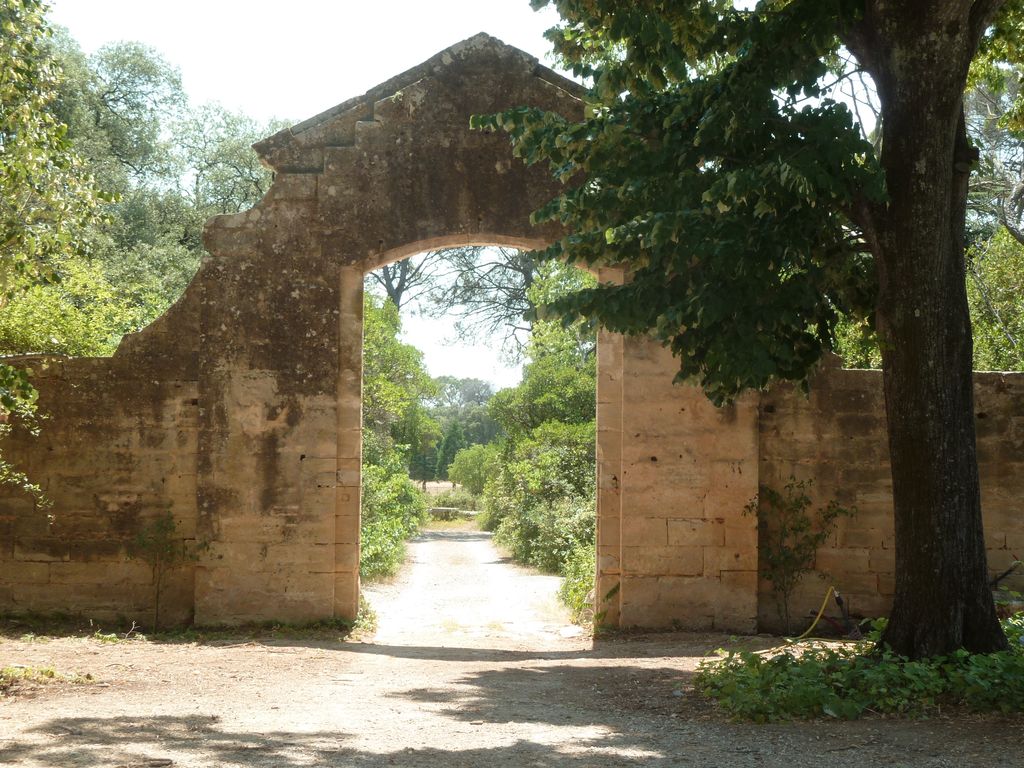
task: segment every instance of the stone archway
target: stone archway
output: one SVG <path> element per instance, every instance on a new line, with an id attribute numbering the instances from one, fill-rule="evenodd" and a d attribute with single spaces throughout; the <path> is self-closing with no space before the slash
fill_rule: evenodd
<path id="1" fill-rule="evenodd" d="M 578 116 L 581 89 L 522 52 L 479 34 L 367 92 L 254 146 L 276 177 L 264 200 L 248 212 L 212 219 L 204 235 L 210 255 L 180 301 L 148 329 L 125 339 L 113 359 L 31 360 L 54 429 L 37 441 L 16 436 L 12 445 L 54 498 L 56 522 L 48 527 L 14 496 L 0 495 L 0 524 L 8 525 L 10 546 L 0 552 L 0 608 L 77 609 L 92 613 L 130 614 L 147 606 L 147 569 L 124 558 L 125 541 L 149 519 L 171 512 L 182 537 L 205 544 L 197 560 L 174 575 L 167 617 L 207 624 L 354 617 L 358 604 L 362 289 L 364 272 L 412 253 L 448 245 L 501 244 L 524 248 L 541 247 L 562 233 L 530 225 L 529 213 L 558 192 L 544 168 L 529 168 L 511 157 L 506 138 L 468 130 L 469 116 L 524 104 Z M 605 624 L 752 630 L 757 613 L 756 523 L 741 512 L 757 488 L 758 427 L 756 397 L 719 412 L 696 390 L 671 386 L 675 365 L 669 354 L 650 342 L 601 333 L 598 352 L 598 608 Z"/>

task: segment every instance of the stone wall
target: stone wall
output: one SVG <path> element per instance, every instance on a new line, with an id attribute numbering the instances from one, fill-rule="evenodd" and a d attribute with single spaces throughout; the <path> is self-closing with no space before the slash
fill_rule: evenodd
<path id="1" fill-rule="evenodd" d="M 734 406 L 715 410 L 697 388 L 670 385 L 676 365 L 667 351 L 646 340 L 599 335 L 598 422 L 598 611 L 609 626 L 681 627 L 742 632 L 784 629 L 770 582 L 758 578 L 758 535 L 755 517 L 742 513 L 763 485 L 781 491 L 789 480 L 808 481 L 812 512 L 834 500 L 856 514 L 839 519 L 836 531 L 817 553 L 814 572 L 803 579 L 790 600 L 794 626 L 804 626 L 806 614 L 816 612 L 830 583 L 841 591 L 854 615 L 879 616 L 888 613 L 894 591 L 893 505 L 880 371 L 840 370 L 831 359 L 812 382 L 809 395 L 787 385 L 740 398 Z M 1019 501 L 1024 495 L 1024 374 L 978 373 L 975 377 L 979 464 L 990 573 L 997 575 L 1024 553 L 1024 520 Z M 1013 574 L 1004 584 L 1024 591 L 1024 573 Z"/>
<path id="2" fill-rule="evenodd" d="M 816 574 L 804 578 L 793 596 L 791 612 L 794 620 L 818 609 L 829 584 L 835 585 L 845 597 L 852 613 L 878 617 L 887 614 L 894 592 L 893 502 L 880 371 L 847 370 L 829 366 L 816 377 L 807 396 L 792 387 L 778 386 L 761 398 L 759 416 L 760 484 L 781 490 L 790 478 L 813 481 L 811 510 L 818 510 L 832 500 L 856 511 L 852 517 L 839 519 L 835 534 L 817 553 Z M 1008 568 L 1015 556 L 1024 557 L 1024 514 L 1019 501 L 1024 497 L 1024 374 L 976 373 L 975 378 L 976 417 L 983 511 L 990 572 L 995 575 Z M 758 620 L 763 628 L 782 629 L 770 583 L 760 582 Z M 1005 585 L 1024 590 L 1024 574 L 1016 574 Z"/>
<path id="3" fill-rule="evenodd" d="M 742 515 L 743 506 L 757 493 L 757 397 L 748 395 L 727 408 L 715 409 L 697 388 L 672 385 L 677 364 L 666 349 L 646 339 L 602 335 L 599 347 L 598 420 L 599 511 L 597 597 L 606 621 L 616 626 L 679 627 L 746 632 L 756 629 L 757 520 Z"/>
<path id="4" fill-rule="evenodd" d="M 193 371 L 184 370 L 181 377 L 158 380 L 117 360 L 97 359 L 63 360 L 39 358 L 26 360 L 40 394 L 41 433 L 35 438 L 18 429 L 4 444 L 5 455 L 39 484 L 53 504 L 52 509 L 38 509 L 29 495 L 6 492 L 0 500 L 0 610 L 79 613 L 100 618 L 125 617 L 149 622 L 153 600 L 151 573 L 144 561 L 128 559 L 130 543 L 145 526 L 169 512 L 174 516 L 178 538 L 193 543 L 196 536 L 196 471 L 198 416 L 197 387 Z M 161 620 L 181 624 L 192 619 L 194 564 L 189 564 L 170 575 L 162 591 Z"/>
<path id="5" fill-rule="evenodd" d="M 255 145 L 276 178 L 266 196 L 251 211 L 212 219 L 203 233 L 209 256 L 176 307 L 142 333 L 126 338 L 112 359 L 55 362 L 40 381 L 41 408 L 52 415 L 40 442 L 16 434 L 4 443 L 5 454 L 43 484 L 54 504 L 52 524 L 11 488 L 0 488 L 0 610 L 71 610 L 95 615 L 134 614 L 148 604 L 148 575 L 139 563 L 125 561 L 126 545 L 147 520 L 169 511 L 179 520 L 179 536 L 202 544 L 197 560 L 176 572 L 174 616 L 208 624 L 271 619 L 293 621 L 354 617 L 358 604 L 362 275 L 372 268 L 433 247 L 479 244 L 542 248 L 561 233 L 556 227 L 532 227 L 529 214 L 559 191 L 545 168 L 528 168 L 511 157 L 506 136 L 469 131 L 470 117 L 528 103 L 574 116 L 581 112 L 580 87 L 538 64 L 537 60 L 486 35 L 477 35 L 364 93 Z"/>
<path id="6" fill-rule="evenodd" d="M 35 370 L 45 422 L 39 439 L 17 431 L 2 444 L 6 456 L 40 483 L 54 504 L 52 521 L 25 496 L 0 486 L 0 611 L 64 611 L 143 619 L 153 600 L 146 564 L 128 559 L 128 543 L 150 522 L 170 512 L 182 541 L 202 544 L 197 559 L 174 572 L 163 600 L 165 620 L 206 624 L 353 617 L 358 607 L 361 431 L 362 277 L 368 270 L 424 250 L 459 244 L 541 248 L 563 234 L 555 227 L 532 227 L 528 215 L 559 190 L 543 168 L 527 168 L 510 156 L 506 137 L 469 131 L 469 116 L 527 103 L 573 116 L 581 111 L 580 89 L 513 48 L 480 34 L 375 88 L 258 144 L 256 149 L 277 174 L 268 195 L 250 211 L 214 219 L 204 233 L 209 256 L 180 301 L 153 325 L 123 341 L 113 359 L 23 360 Z M 873 372 L 824 370 L 807 399 L 785 386 L 717 410 L 693 387 L 671 385 L 677 366 L 667 351 L 648 340 L 599 334 L 597 399 L 598 611 L 605 625 L 750 631 L 773 620 L 771 596 L 757 578 L 757 520 L 742 512 L 762 484 L 778 486 L 791 476 L 815 481 L 815 495 L 858 507 L 817 560 L 864 614 L 884 613 L 892 592 L 891 502 L 879 379 Z M 1024 376 L 978 375 L 979 450 L 991 564 L 998 571 L 1024 549 L 1024 527 L 1015 505 L 1022 494 Z M 824 584 L 808 579 L 797 596 L 796 611 L 817 606 Z"/>

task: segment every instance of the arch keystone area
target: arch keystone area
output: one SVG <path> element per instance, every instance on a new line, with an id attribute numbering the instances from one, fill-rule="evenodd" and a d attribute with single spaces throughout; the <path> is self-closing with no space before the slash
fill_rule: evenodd
<path id="1" fill-rule="evenodd" d="M 52 519 L 11 488 L 0 487 L 0 612 L 71 611 L 99 618 L 145 615 L 152 601 L 149 567 L 125 557 L 130 540 L 150 521 L 171 512 L 183 540 L 203 545 L 197 559 L 172 572 L 162 598 L 163 621 L 226 624 L 260 620 L 298 621 L 354 617 L 358 604 L 363 274 L 424 249 L 471 244 L 540 248 L 562 234 L 555 227 L 532 228 L 528 215 L 559 191 L 542 168 L 528 168 L 512 158 L 506 137 L 468 130 L 470 116 L 524 104 L 580 116 L 582 88 L 488 35 L 476 35 L 377 87 L 254 145 L 276 177 L 264 200 L 247 212 L 211 219 L 204 234 L 209 256 L 179 301 L 151 326 L 124 339 L 113 358 L 20 357 L 33 372 L 46 422 L 38 439 L 16 430 L 3 444 L 5 454 L 42 486 L 53 503 Z M 747 395 L 729 408 L 715 409 L 696 388 L 670 384 L 677 367 L 668 352 L 648 340 L 601 332 L 598 341 L 598 557 L 597 612 L 605 625 L 749 631 L 771 623 L 775 601 L 757 577 L 757 520 L 742 513 L 762 482 L 778 486 L 791 475 L 815 481 L 816 502 L 836 498 L 859 509 L 818 556 L 856 610 L 876 614 L 888 609 L 893 581 L 891 500 L 879 373 L 825 368 L 814 383 L 810 399 L 786 387 Z M 1024 545 L 1024 523 L 1014 505 L 1024 493 L 1024 458 L 1011 430 L 981 427 L 979 441 L 990 563 L 996 570 Z M 1024 399 L 1024 380 L 1020 375 L 978 374 L 976 400 L 993 427 L 1018 416 Z M 810 579 L 793 612 L 820 601 L 819 585 Z"/>

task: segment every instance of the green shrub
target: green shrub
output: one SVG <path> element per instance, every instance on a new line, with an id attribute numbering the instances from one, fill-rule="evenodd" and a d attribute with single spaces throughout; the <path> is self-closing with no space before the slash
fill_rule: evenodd
<path id="1" fill-rule="evenodd" d="M 452 481 L 458 483 L 474 496 L 482 495 L 487 480 L 497 474 L 499 465 L 499 447 L 495 444 L 482 445 L 478 444 L 461 450 L 456 453 L 448 469 L 448 478 Z"/>
<path id="2" fill-rule="evenodd" d="M 881 714 L 926 715 L 950 706 L 962 706 L 974 711 L 1024 712 L 1024 647 L 1019 640 L 1024 632 L 1024 615 L 1020 614 L 1003 622 L 1012 649 L 1000 653 L 971 655 L 963 651 L 948 656 L 913 662 L 887 651 L 876 651 L 872 641 L 840 647 L 797 646 L 772 656 L 749 652 L 728 652 L 722 659 L 700 665 L 695 683 L 699 691 L 717 700 L 726 712 L 737 718 L 759 722 L 820 717 L 853 719 L 868 711 Z"/>
<path id="3" fill-rule="evenodd" d="M 1024 653 L 1024 612 L 1020 612 L 1003 620 L 1001 623 L 1008 640 L 1011 647 L 1019 649 Z"/>
<path id="4" fill-rule="evenodd" d="M 522 381 L 518 386 L 496 393 L 489 403 L 489 411 L 504 433 L 494 468 L 484 473 L 482 528 L 495 532 L 496 541 L 508 549 L 514 560 L 566 576 L 560 595 L 580 616 L 593 583 L 595 527 L 595 394 L 596 364 L 594 327 L 578 324 L 568 326 L 539 319 L 533 324 Z M 588 283 L 581 271 L 543 264 L 531 288 L 531 298 L 539 307 Z"/>
<path id="5" fill-rule="evenodd" d="M 504 518 L 499 526 L 495 537 L 497 542 L 508 549 L 515 560 L 548 572 L 562 574 L 572 552 L 581 546 L 594 546 L 595 536 L 595 512 L 593 498 L 566 497 L 555 501 L 526 507 Z"/>
<path id="6" fill-rule="evenodd" d="M 363 466 L 360 573 L 363 578 L 369 579 L 386 577 L 395 573 L 404 561 L 404 542 L 418 531 L 420 526 L 427 518 L 428 509 L 426 496 L 411 480 L 397 457 L 389 456 L 379 465 L 369 464 Z"/>
<path id="7" fill-rule="evenodd" d="M 596 561 L 596 550 L 594 544 L 581 544 L 571 551 L 565 561 L 563 569 L 564 580 L 559 590 L 559 598 L 572 612 L 574 622 L 581 623 L 593 621 L 593 606 L 587 600 L 595 585 Z"/>
<path id="8" fill-rule="evenodd" d="M 498 474 L 486 483 L 484 491 L 485 530 L 497 531 L 505 519 L 511 517 L 525 518 L 508 524 L 507 528 L 522 529 L 527 537 L 536 535 L 535 522 L 525 519 L 535 507 L 549 506 L 563 499 L 593 499 L 595 466 L 595 423 L 591 421 L 583 424 L 567 424 L 547 422 L 534 429 L 528 436 L 507 444 L 502 456 Z"/>

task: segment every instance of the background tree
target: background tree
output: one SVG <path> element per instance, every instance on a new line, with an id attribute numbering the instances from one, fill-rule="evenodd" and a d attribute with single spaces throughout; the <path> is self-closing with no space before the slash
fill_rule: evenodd
<path id="1" fill-rule="evenodd" d="M 232 112 L 216 104 L 207 104 L 192 111 L 174 126 L 180 161 L 185 170 L 183 194 L 204 221 L 213 215 L 235 213 L 253 208 L 267 192 L 272 181 L 272 175 L 260 161 L 252 146 L 259 139 L 288 126 L 285 121 L 275 120 L 262 124 L 245 115 Z"/>
<path id="2" fill-rule="evenodd" d="M 781 378 L 804 383 L 820 356 L 833 346 L 833 329 L 841 313 L 872 320 L 880 337 L 895 509 L 897 590 L 884 641 L 905 656 L 920 658 L 964 648 L 980 653 L 1006 647 L 989 591 L 981 517 L 972 402 L 972 355 L 964 261 L 968 177 L 977 154 L 968 143 L 962 102 L 969 68 L 981 44 L 1015 57 L 1020 36 L 1020 3 L 991 0 L 892 3 L 881 0 L 767 0 L 748 10 L 725 0 L 586 3 L 554 0 L 564 24 L 549 37 L 576 74 L 593 79 L 588 115 L 581 123 L 523 107 L 476 123 L 510 132 L 515 152 L 530 161 L 546 160 L 558 178 L 578 182 L 536 214 L 539 220 L 559 220 L 572 232 L 544 255 L 593 265 L 626 264 L 632 270 L 629 284 L 580 291 L 557 305 L 571 316 L 595 318 L 614 331 L 655 334 L 680 358 L 680 378 L 695 377 L 716 403 Z M 866 72 L 881 102 L 878 149 L 865 139 L 849 107 L 835 98 L 834 84 L 854 70 Z"/>
<path id="3" fill-rule="evenodd" d="M 969 186 L 966 238 L 967 288 L 974 348 L 973 366 L 977 370 L 1024 370 L 1024 352 L 1021 347 L 1022 304 L 1015 298 L 1020 295 L 1020 267 L 1024 254 L 1024 136 L 1018 105 L 1022 67 L 1002 63 L 995 67 L 990 56 L 983 56 L 973 61 L 969 88 L 965 96 L 965 116 L 968 135 L 980 153 L 980 161 Z M 850 367 L 881 368 L 881 354 L 874 330 L 869 323 L 849 317 L 840 320 L 836 328 L 836 350 Z M 848 99 L 870 102 L 870 94 L 861 85 L 857 91 L 846 93 Z M 868 114 L 877 115 L 877 105 L 868 104 Z"/>
<path id="4" fill-rule="evenodd" d="M 436 480 L 437 450 L 437 443 L 442 434 L 440 424 L 427 404 L 429 400 L 415 402 L 405 410 L 392 430 L 392 434 L 397 444 L 407 451 L 410 478 L 424 482 Z"/>
<path id="5" fill-rule="evenodd" d="M 404 259 L 369 273 L 366 280 L 368 288 L 378 288 L 400 308 L 415 306 L 416 310 L 434 317 L 454 317 L 456 334 L 464 341 L 493 340 L 499 337 L 504 350 L 514 359 L 519 359 L 529 335 L 533 305 L 527 297 L 536 273 L 536 263 L 529 253 L 509 248 L 490 246 L 467 246 L 429 252 Z"/>
<path id="6" fill-rule="evenodd" d="M 488 405 L 494 394 L 492 386 L 483 380 L 472 378 L 459 378 L 448 376 L 440 376 L 435 379 L 438 389 L 438 395 L 429 401 L 430 412 L 443 428 L 454 421 L 458 421 L 465 439 L 466 445 L 483 444 L 493 441 L 499 435 L 500 427 L 489 414 Z"/>
<path id="7" fill-rule="evenodd" d="M 55 111 L 61 72 L 47 46 L 51 32 L 44 16 L 45 6 L 36 0 L 0 0 L 0 195 L 0 310 L 35 286 L 55 283 L 61 278 L 64 264 L 82 257 L 89 243 L 88 228 L 97 220 L 99 204 L 102 197 L 67 136 L 67 129 Z M 0 408 L 9 415 L 28 419 L 33 411 L 35 395 L 26 371 L 0 362 Z M 31 492 L 39 492 L 24 475 L 0 457 L 0 481 L 17 484 Z"/>
<path id="8" fill-rule="evenodd" d="M 973 321 L 974 349 L 974 367 L 979 370 L 1024 370 L 1024 247 L 1005 227 L 969 249 L 967 258 L 968 278 L 967 290 Z"/>
<path id="9" fill-rule="evenodd" d="M 534 281 L 537 266 L 532 253 L 509 248 L 473 246 L 442 251 L 443 269 L 428 295 L 431 315 L 454 315 L 456 331 L 461 339 L 472 340 L 501 338 L 503 348 L 516 360 L 523 353 L 532 325 L 528 317 L 535 308 L 529 298 L 529 290 Z"/>
<path id="10" fill-rule="evenodd" d="M 84 56 L 75 41 L 62 30 L 53 38 L 52 51 L 62 67 L 63 76 L 57 103 L 59 117 L 69 126 L 69 134 L 81 154 L 86 157 L 100 182 L 109 191 L 123 194 L 138 186 L 174 177 L 178 170 L 168 126 L 183 117 L 187 108 L 187 99 L 182 88 L 179 72 L 153 49 L 136 42 L 122 42 L 105 45 L 91 56 Z"/>
<path id="11" fill-rule="evenodd" d="M 419 403 L 436 392 L 435 385 L 423 366 L 422 353 L 413 347 L 398 340 L 401 326 L 398 310 L 392 302 L 364 294 L 363 373 L 363 404 L 364 446 L 367 442 L 385 453 L 396 447 L 395 431 L 401 434 L 400 426 L 409 412 L 417 409 Z"/>
<path id="12" fill-rule="evenodd" d="M 44 5 L 34 0 L 1 0 L 0 20 L 4 33 L 0 40 L 0 229 L 0 287 L 4 300 L 28 285 L 55 281 L 59 276 L 54 260 L 82 254 L 87 242 L 82 232 L 96 220 L 99 197 L 93 182 L 67 137 L 67 129 L 54 110 L 60 76 L 58 65 L 48 53 L 47 42 L 50 32 L 43 15 Z"/>
<path id="13" fill-rule="evenodd" d="M 400 309 L 409 302 L 416 300 L 431 290 L 438 278 L 438 271 L 448 251 L 433 251 L 403 259 L 380 268 L 368 274 L 366 279 L 369 284 L 375 284 L 384 290 L 385 295 Z"/>
<path id="14" fill-rule="evenodd" d="M 270 176 L 249 146 L 261 136 L 274 130 L 276 123 L 266 126 L 213 105 L 192 109 L 182 91 L 179 72 L 150 48 L 129 42 L 108 45 L 87 57 L 64 32 L 47 41 L 46 49 L 60 65 L 63 75 L 55 81 L 54 114 L 68 126 L 64 137 L 80 156 L 82 165 L 112 197 L 104 224 L 90 226 L 82 235 L 91 245 L 89 261 L 68 253 L 60 258 L 61 283 L 36 286 L 12 298 L 0 318 L 0 349 L 7 353 L 44 352 L 76 355 L 111 354 L 123 335 L 148 325 L 179 297 L 199 265 L 203 252 L 200 233 L 209 216 L 246 209 L 258 201 L 270 184 Z"/>
<path id="15" fill-rule="evenodd" d="M 400 567 L 404 557 L 404 541 L 416 532 L 428 513 L 425 495 L 410 481 L 409 468 L 412 445 L 400 441 L 413 433 L 429 432 L 431 428 L 423 407 L 423 400 L 436 394 L 434 384 L 423 366 L 421 352 L 398 340 L 401 326 L 397 308 L 391 301 L 364 294 L 362 507 L 361 530 L 361 574 L 367 578 L 391 575 Z"/>
<path id="16" fill-rule="evenodd" d="M 467 446 L 460 422 L 456 420 L 452 420 L 446 429 L 437 450 L 436 463 L 436 478 L 443 480 L 449 479 L 448 470 L 457 453 Z"/>
<path id="17" fill-rule="evenodd" d="M 459 484 L 474 496 L 479 496 L 483 493 L 487 480 L 496 475 L 499 467 L 500 454 L 498 444 L 476 444 L 458 451 L 448 468 L 448 476 L 451 481 Z"/>

